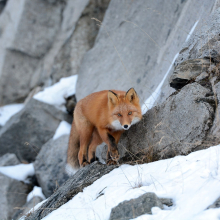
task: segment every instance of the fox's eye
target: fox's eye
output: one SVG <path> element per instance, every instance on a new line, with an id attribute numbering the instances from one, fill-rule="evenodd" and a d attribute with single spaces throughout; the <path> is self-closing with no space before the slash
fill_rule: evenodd
<path id="1" fill-rule="evenodd" d="M 132 113 L 133 112 L 129 112 L 128 115 L 131 115 Z"/>
<path id="2" fill-rule="evenodd" d="M 122 116 L 119 112 L 118 115 L 120 118 Z"/>

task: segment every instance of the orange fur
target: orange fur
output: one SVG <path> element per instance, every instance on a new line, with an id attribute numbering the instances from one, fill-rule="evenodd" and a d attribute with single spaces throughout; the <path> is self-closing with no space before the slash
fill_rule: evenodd
<path id="1" fill-rule="evenodd" d="M 94 93 L 91 94 L 79 101 L 76 106 L 74 112 L 74 120 L 72 126 L 69 142 L 67 161 L 74 169 L 84 166 L 95 160 L 95 155 L 96 147 L 104 141 L 108 146 L 108 164 L 115 164 L 119 158 L 118 150 L 117 147 L 120 137 L 124 130 L 128 130 L 132 124 L 137 123 L 142 117 L 139 99 L 134 89 L 132 88 L 126 92 L 115 90 L 106 90 Z"/>

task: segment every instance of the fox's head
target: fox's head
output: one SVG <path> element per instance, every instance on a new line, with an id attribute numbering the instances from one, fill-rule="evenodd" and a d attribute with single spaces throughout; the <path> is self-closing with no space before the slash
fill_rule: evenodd
<path id="1" fill-rule="evenodd" d="M 121 92 L 117 94 L 109 89 L 108 94 L 108 105 L 110 114 L 111 124 L 114 128 L 116 130 L 127 130 L 131 127 L 130 126 L 136 123 L 141 120 L 142 117 L 140 104 L 139 103 L 139 99 L 136 92 L 133 88 L 131 88 L 125 93 L 126 92 Z"/>

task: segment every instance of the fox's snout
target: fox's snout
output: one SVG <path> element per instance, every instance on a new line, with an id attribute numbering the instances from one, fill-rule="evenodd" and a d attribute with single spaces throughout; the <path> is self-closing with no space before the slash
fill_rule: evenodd
<path id="1" fill-rule="evenodd" d="M 121 127 L 125 130 L 128 130 L 129 129 L 131 125 L 128 125 L 126 124 Z"/>

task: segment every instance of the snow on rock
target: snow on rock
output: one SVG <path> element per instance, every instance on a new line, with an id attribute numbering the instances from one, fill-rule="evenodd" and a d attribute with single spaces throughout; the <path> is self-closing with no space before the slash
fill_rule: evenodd
<path id="1" fill-rule="evenodd" d="M 38 100 L 39 101 L 47 103 L 55 106 L 60 108 L 64 110 L 65 98 L 66 98 L 76 93 L 75 92 L 75 91 L 77 79 L 78 75 L 74 75 L 69 77 L 63 78 L 57 83 L 52 86 L 51 86 L 36 94 L 33 98 Z"/>
<path id="2" fill-rule="evenodd" d="M 32 176 L 36 173 L 35 172 L 34 168 L 33 163 L 29 163 L 31 164 L 21 164 L 13 166 L 8 166 L 0 167 L 0 172 L 5 175 L 11 178 L 15 179 L 19 181 L 23 181 L 25 182 L 28 176 Z"/>
<path id="3" fill-rule="evenodd" d="M 46 198 L 43 193 L 42 190 L 42 188 L 37 186 L 34 186 L 33 190 L 28 194 L 27 198 L 27 202 L 29 202 L 33 197 L 37 197 L 37 196 L 43 199 L 44 201 Z"/>
<path id="4" fill-rule="evenodd" d="M 71 130 L 71 125 L 65 121 L 61 121 L 53 137 L 53 140 L 55 140 L 62 136 L 63 135 L 69 135 Z"/>
<path id="5" fill-rule="evenodd" d="M 220 195 L 220 145 L 204 150 L 198 151 L 186 156 L 177 156 L 173 158 L 136 166 L 124 165 L 116 169 L 99 179 L 79 193 L 71 200 L 42 219 L 51 220 L 89 219 L 109 219 L 111 209 L 123 201 L 136 198 L 147 192 L 155 192 L 158 197 L 168 198 L 172 198 L 174 203 L 172 207 L 161 210 L 157 208 L 152 208 L 152 215 L 145 215 L 136 219 L 148 219 L 152 220 L 165 219 L 174 220 L 204 219 L 218 219 L 220 213 L 219 209 L 214 209 L 206 210 L 206 208 L 214 202 Z"/>
<path id="6" fill-rule="evenodd" d="M 159 96 L 161 92 L 161 89 L 165 80 L 167 77 L 173 65 L 179 54 L 178 52 L 175 56 L 168 69 L 162 80 L 156 89 L 151 95 L 144 103 L 142 106 L 142 114 L 144 114 L 150 109 L 153 107 L 155 102 Z M 197 20 L 191 29 L 188 35 L 187 34 L 186 42 L 187 42 L 193 33 L 199 21 L 200 20 Z"/>
<path id="7" fill-rule="evenodd" d="M 187 42 L 191 36 L 195 29 L 199 21 L 198 19 L 195 23 L 187 36 L 186 41 Z"/>
<path id="8" fill-rule="evenodd" d="M 24 106 L 24 104 L 9 104 L 11 105 L 7 105 L 0 107 L 0 125 L 3 126 L 4 126 L 7 121 L 15 114 L 21 110 Z"/>
<path id="9" fill-rule="evenodd" d="M 155 102 L 159 96 L 161 92 L 161 89 L 165 80 L 169 73 L 175 61 L 179 54 L 180 53 L 177 53 L 174 58 L 167 71 L 162 80 L 156 89 L 151 95 L 144 103 L 142 106 L 142 114 L 144 114 L 150 109 L 153 107 Z"/>

